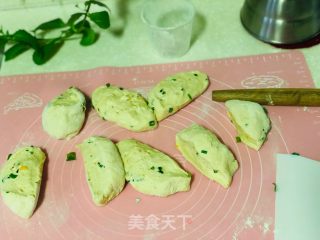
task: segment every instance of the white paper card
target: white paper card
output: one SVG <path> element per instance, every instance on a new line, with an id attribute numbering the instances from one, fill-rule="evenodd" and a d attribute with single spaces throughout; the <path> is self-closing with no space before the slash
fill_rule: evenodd
<path id="1" fill-rule="evenodd" d="M 284 154 L 277 154 L 277 165 L 276 182 L 277 186 L 276 199 L 275 224 L 275 240 L 320 240 L 320 162 L 299 156 Z"/>

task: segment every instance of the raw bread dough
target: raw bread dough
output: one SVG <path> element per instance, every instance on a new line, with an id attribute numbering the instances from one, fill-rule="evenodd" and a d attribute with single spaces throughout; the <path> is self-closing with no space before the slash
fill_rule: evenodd
<path id="1" fill-rule="evenodd" d="M 98 88 L 93 92 L 92 97 L 92 103 L 99 116 L 106 120 L 113 122 L 129 130 L 138 132 L 151 130 L 157 127 L 157 122 L 154 114 L 151 108 L 149 108 L 147 103 L 145 99 L 138 93 L 134 91 L 121 88 L 110 84 L 106 84 L 106 86 L 102 86 Z"/>
<path id="2" fill-rule="evenodd" d="M 209 83 L 208 76 L 204 73 L 197 71 L 192 71 L 190 72 L 182 72 L 168 77 L 158 83 L 149 93 L 148 98 L 149 106 L 154 110 L 157 120 L 160 121 L 169 116 L 173 114 L 188 104 L 196 98 L 205 91 Z"/>
<path id="3" fill-rule="evenodd" d="M 110 140 L 103 137 L 93 136 L 85 140 L 77 146 L 79 147 L 83 157 L 87 182 L 89 186 L 94 203 L 98 206 L 102 206 L 106 204 L 118 195 L 122 190 L 125 184 L 125 174 L 122 160 L 115 144 Z"/>
<path id="4" fill-rule="evenodd" d="M 204 175 L 220 184 L 225 188 L 229 187 L 232 181 L 232 177 L 238 168 L 238 163 L 235 159 L 231 151 L 223 144 L 219 140 L 212 132 L 205 128 L 196 124 L 194 124 L 189 127 L 182 130 L 176 136 L 176 145 L 178 149 L 182 154 L 187 161 L 188 161 Z"/>
<path id="5" fill-rule="evenodd" d="M 77 88 L 71 87 L 64 92 L 60 95 L 51 100 L 46 106 L 42 114 L 42 125 L 44 130 L 52 137 L 58 139 L 70 139 L 79 133 L 83 125 L 85 118 L 86 102 L 85 97 Z"/>
<path id="6" fill-rule="evenodd" d="M 268 132 L 270 131 L 271 125 L 269 118 L 262 106 L 257 103 L 248 101 L 236 100 L 230 100 L 225 103 L 228 110 L 228 115 L 235 127 L 242 142 L 248 146 L 256 150 L 259 150 L 263 143 L 266 141 Z"/>
<path id="7" fill-rule="evenodd" d="M 179 165 L 171 158 L 165 154 L 155 149 L 150 146 L 133 139 L 129 139 L 118 142 L 117 145 L 123 160 L 126 173 L 126 179 L 136 190 L 145 194 L 163 197 L 182 191 L 188 191 L 190 188 L 191 175 L 179 167 Z"/>
<path id="8" fill-rule="evenodd" d="M 14 152 L 13 154 L 8 156 L 8 160 L 4 164 L 0 172 L 0 180 L 1 178 L 0 187 L 3 201 L 13 213 L 23 218 L 30 218 L 35 210 L 37 203 L 41 184 L 43 167 L 46 157 L 43 151 L 37 147 L 30 146 L 21 148 Z"/>

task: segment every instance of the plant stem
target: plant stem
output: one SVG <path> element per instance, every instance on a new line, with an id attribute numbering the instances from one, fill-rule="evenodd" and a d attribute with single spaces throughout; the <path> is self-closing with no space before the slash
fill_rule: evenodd
<path id="1" fill-rule="evenodd" d="M 90 1 L 85 11 L 85 15 L 83 20 L 81 28 L 85 27 L 84 26 L 84 24 L 88 16 L 89 10 L 90 12 L 91 3 Z"/>

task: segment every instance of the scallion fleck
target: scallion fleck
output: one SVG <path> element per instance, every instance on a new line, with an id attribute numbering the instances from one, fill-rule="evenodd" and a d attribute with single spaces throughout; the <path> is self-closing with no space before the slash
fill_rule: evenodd
<path id="1" fill-rule="evenodd" d="M 272 183 L 274 187 L 273 189 L 275 193 L 276 191 L 277 193 L 278 187 L 277 189 L 277 184 L 276 183 Z"/>
<path id="2" fill-rule="evenodd" d="M 158 167 L 158 172 L 162 174 L 164 173 L 162 167 Z"/>
<path id="3" fill-rule="evenodd" d="M 155 125 L 155 121 L 151 120 L 153 121 L 149 121 L 149 126 L 154 126 Z"/>
<path id="4" fill-rule="evenodd" d="M 67 155 L 66 161 L 71 161 L 76 160 L 76 153 L 74 152 L 69 152 Z"/>
<path id="5" fill-rule="evenodd" d="M 12 173 L 7 177 L 10 178 L 15 179 L 18 175 Z"/>
<path id="6" fill-rule="evenodd" d="M 206 154 L 207 154 L 207 150 L 201 150 L 201 153 Z"/>
<path id="7" fill-rule="evenodd" d="M 105 166 L 99 162 L 97 163 L 100 168 L 105 168 Z"/>

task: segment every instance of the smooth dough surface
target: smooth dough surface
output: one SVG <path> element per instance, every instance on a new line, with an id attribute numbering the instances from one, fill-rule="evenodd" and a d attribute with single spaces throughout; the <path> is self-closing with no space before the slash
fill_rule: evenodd
<path id="1" fill-rule="evenodd" d="M 17 150 L 13 154 L 8 156 L 8 160 L 4 164 L 1 169 L 0 176 L 1 181 L 0 186 L 2 198 L 4 202 L 13 213 L 23 218 L 30 218 L 35 210 L 37 204 L 42 178 L 43 167 L 46 157 L 44 153 L 39 147 L 24 147 Z"/>
<path id="2" fill-rule="evenodd" d="M 51 100 L 46 106 L 43 111 L 42 116 L 42 125 L 44 130 L 52 137 L 58 139 L 70 139 L 79 133 L 83 125 L 85 118 L 86 102 L 85 97 L 77 88 L 71 87 L 64 92 L 60 95 Z"/>
<path id="3" fill-rule="evenodd" d="M 124 128 L 129 130 L 138 132 L 151 130 L 157 127 L 157 121 L 154 114 L 152 109 L 148 107 L 146 100 L 138 93 L 134 91 L 121 88 L 110 84 L 107 84 L 98 88 L 93 92 L 92 97 L 92 103 L 99 116 L 106 120 L 113 122 Z"/>
<path id="4" fill-rule="evenodd" d="M 123 160 L 126 174 L 126 180 L 138 191 L 145 194 L 163 197 L 173 194 L 177 192 L 186 191 L 190 190 L 190 185 L 191 175 L 187 172 L 180 168 L 178 164 L 171 158 L 165 154 L 155 149 L 150 146 L 133 139 L 129 139 L 118 142 L 117 145 Z"/>
<path id="5" fill-rule="evenodd" d="M 77 146 L 81 149 L 80 150 L 83 157 L 87 182 L 88 183 L 92 198 L 94 202 L 97 206 L 102 206 L 106 204 L 117 196 L 122 190 L 125 184 L 125 174 L 122 160 L 115 144 L 110 140 L 106 138 L 97 136 L 93 136 L 85 140 Z"/>
<path id="6" fill-rule="evenodd" d="M 149 92 L 148 99 L 149 106 L 154 110 L 157 120 L 160 121 L 173 114 L 188 104 L 196 98 L 205 91 L 209 83 L 208 76 L 204 73 L 197 71 L 193 71 L 189 72 L 182 72 L 168 77 L 161 81 Z"/>
<path id="7" fill-rule="evenodd" d="M 271 124 L 268 116 L 262 106 L 257 103 L 248 101 L 236 100 L 230 100 L 225 103 L 228 111 L 228 115 L 236 129 L 241 140 L 244 143 L 248 146 L 258 151 L 267 138 L 267 135 L 271 127 Z"/>
<path id="8" fill-rule="evenodd" d="M 203 127 L 196 124 L 194 124 L 189 127 L 182 130 L 176 136 L 176 145 L 178 149 L 182 154 L 187 161 L 188 161 L 204 175 L 210 179 L 215 181 L 220 184 L 225 188 L 229 187 L 232 181 L 232 177 L 238 168 L 238 163 L 234 157 L 231 151 L 223 144 L 219 140 L 214 133 Z"/>

